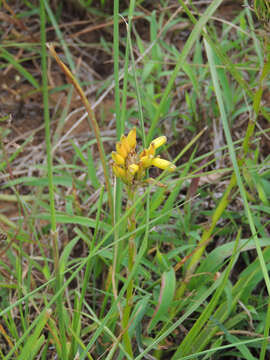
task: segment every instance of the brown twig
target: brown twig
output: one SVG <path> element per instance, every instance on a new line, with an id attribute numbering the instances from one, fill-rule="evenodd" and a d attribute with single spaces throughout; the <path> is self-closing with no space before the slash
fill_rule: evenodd
<path id="1" fill-rule="evenodd" d="M 111 186 L 109 178 L 109 173 L 104 151 L 103 145 L 98 124 L 93 110 L 90 104 L 81 87 L 75 77 L 71 72 L 67 66 L 63 63 L 57 54 L 54 48 L 53 44 L 48 43 L 47 46 L 51 54 L 77 91 L 82 101 L 88 114 L 88 123 L 91 131 L 93 129 L 97 143 L 98 148 L 101 161 L 104 173 L 106 188 L 107 188 L 109 205 L 112 219 L 112 223 L 114 218 L 113 211 L 113 202 L 112 195 Z"/>

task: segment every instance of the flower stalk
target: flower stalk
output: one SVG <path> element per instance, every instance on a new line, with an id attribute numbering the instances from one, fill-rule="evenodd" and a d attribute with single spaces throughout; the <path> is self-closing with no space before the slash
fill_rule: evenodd
<path id="1" fill-rule="evenodd" d="M 165 136 L 158 137 L 151 142 L 148 148 L 143 149 L 141 153 L 136 153 L 136 128 L 134 127 L 127 136 L 122 135 L 120 141 L 116 143 L 116 151 L 112 152 L 113 165 L 111 166 L 116 177 L 120 178 L 126 186 L 127 194 L 127 207 L 126 209 L 129 214 L 127 227 L 130 234 L 131 234 L 128 241 L 128 264 L 126 272 L 127 279 L 133 269 L 137 252 L 135 240 L 136 220 L 136 210 L 134 206 L 138 186 L 149 179 L 144 179 L 147 173 L 147 169 L 153 166 L 157 167 L 163 170 L 174 171 L 176 167 L 170 161 L 163 159 L 156 155 L 156 150 L 160 147 L 165 144 L 167 140 Z M 125 349 L 130 356 L 133 357 L 132 344 L 128 331 L 131 313 L 133 305 L 133 300 L 134 282 L 132 278 L 127 287 L 125 303 L 121 323 L 123 334 L 123 341 Z"/>
<path id="2" fill-rule="evenodd" d="M 125 348 L 129 355 L 133 357 L 133 354 L 131 340 L 128 332 L 129 322 L 131 312 L 133 304 L 133 293 L 134 283 L 133 279 L 131 279 L 127 288 L 126 295 L 125 304 L 123 313 L 122 324 L 122 328 L 124 332 L 123 335 L 123 340 Z M 134 231 L 136 228 L 136 219 L 135 214 L 136 210 L 134 206 L 128 218 L 128 223 L 127 227 L 129 232 L 131 234 L 128 240 L 128 266 L 126 275 L 128 279 L 128 277 L 132 271 L 135 262 L 136 254 L 136 248 Z M 128 194 L 128 199 L 126 209 L 127 207 L 127 212 L 133 206 L 135 197 L 136 193 L 136 188 L 129 186 L 127 190 Z"/>

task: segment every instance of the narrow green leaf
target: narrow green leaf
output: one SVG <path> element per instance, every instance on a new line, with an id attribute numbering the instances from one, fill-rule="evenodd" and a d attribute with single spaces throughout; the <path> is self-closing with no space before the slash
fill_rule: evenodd
<path id="1" fill-rule="evenodd" d="M 10 181 L 4 186 L 7 187 L 11 187 L 15 185 L 24 184 L 30 186 L 47 186 L 49 185 L 49 181 L 47 177 L 40 178 L 36 177 L 20 177 L 20 178 Z M 63 186 L 72 187 L 72 178 L 69 176 L 54 176 L 52 180 L 53 185 L 59 185 Z"/>
<path id="2" fill-rule="evenodd" d="M 71 143 L 74 150 L 79 159 L 81 160 L 84 165 L 87 165 L 87 161 L 80 147 L 76 145 L 76 143 L 72 140 L 71 139 Z"/>
<path id="3" fill-rule="evenodd" d="M 77 243 L 80 238 L 78 237 L 80 236 L 77 236 L 73 239 L 65 246 L 60 258 L 59 263 L 60 270 L 59 268 L 59 270 L 61 275 L 63 275 L 64 274 L 68 259 L 69 256 L 72 250 Z"/>
<path id="4" fill-rule="evenodd" d="M 46 324 L 51 314 L 51 310 L 47 309 L 42 315 L 33 332 L 28 338 L 26 343 L 23 348 L 22 351 L 17 360 L 33 359 L 33 353 L 36 349 L 35 346 L 38 341 L 38 339 Z"/>
<path id="5" fill-rule="evenodd" d="M 96 220 L 89 218 L 81 216 L 74 216 L 67 214 L 61 214 L 57 213 L 56 216 L 56 221 L 57 223 L 68 224 L 77 224 L 87 226 L 95 229 L 97 224 L 96 225 Z M 101 221 L 99 227 L 103 229 L 103 230 L 107 232 L 111 230 L 111 226 Z M 36 217 L 40 219 L 49 220 L 50 220 L 50 215 L 49 213 L 46 213 L 42 214 L 37 214 Z"/>
<path id="6" fill-rule="evenodd" d="M 143 317 L 145 314 L 147 310 L 150 298 L 150 295 L 146 295 L 148 296 L 144 296 L 140 301 L 139 300 L 136 304 L 130 318 L 132 319 L 132 321 L 128 331 L 129 331 L 130 337 L 132 337 L 137 328 L 141 322 Z"/>
<path id="7" fill-rule="evenodd" d="M 261 99 L 263 92 L 263 91 L 262 87 L 259 87 L 259 88 L 255 93 L 253 101 L 253 107 L 256 114 L 258 115 L 260 107 Z"/>
<path id="8" fill-rule="evenodd" d="M 17 71 L 26 79 L 37 89 L 41 87 L 40 86 L 36 79 L 19 63 L 18 62 L 7 50 L 2 47 L 0 50 L 0 57 L 4 58 L 8 63 L 12 64 Z"/>
<path id="9" fill-rule="evenodd" d="M 224 260 L 232 255 L 235 241 L 233 241 L 226 244 L 217 247 L 212 251 L 211 251 L 206 258 L 198 268 L 198 273 L 202 273 L 207 272 L 212 273 L 219 270 L 224 262 Z M 238 251 L 243 252 L 255 249 L 255 245 L 251 238 L 249 239 L 243 239 L 239 241 L 239 246 Z M 269 238 L 260 238 L 260 247 L 270 246 L 270 242 Z"/>
<path id="10" fill-rule="evenodd" d="M 171 305 L 174 297 L 176 281 L 174 269 L 172 268 L 168 271 L 163 273 L 161 281 L 161 285 L 159 298 L 157 307 L 156 308 L 153 316 L 149 323 L 147 330 L 149 334 L 153 329 L 156 324 L 160 321 L 162 321 L 168 312 Z"/>
<path id="11" fill-rule="evenodd" d="M 93 186 L 96 190 L 99 189 L 100 185 L 96 172 L 96 170 L 92 154 L 90 149 L 88 147 L 87 154 L 88 158 L 87 160 L 88 176 Z"/>
<path id="12" fill-rule="evenodd" d="M 217 289 L 214 295 L 197 320 L 191 329 L 178 348 L 174 355 L 172 359 L 175 360 L 182 356 L 188 355 L 192 352 L 194 352 L 202 350 L 204 345 L 212 338 L 206 334 L 206 338 L 200 343 L 196 347 L 195 343 L 202 329 L 205 325 L 207 320 L 209 319 L 213 312 L 216 307 L 218 300 L 222 294 L 226 285 L 232 268 L 236 260 L 238 251 L 237 253 L 238 244 L 241 232 L 240 230 L 239 230 L 234 246 L 233 254 L 227 267 L 222 276 L 222 281 L 220 285 Z"/>
<path id="13" fill-rule="evenodd" d="M 177 63 L 171 76 L 167 86 L 163 92 L 163 95 L 156 113 L 151 125 L 151 127 L 148 133 L 147 140 L 147 145 L 153 137 L 156 128 L 164 107 L 167 101 L 168 96 L 172 90 L 176 78 L 179 74 L 179 72 L 192 48 L 192 47 L 200 35 L 200 33 L 207 22 L 222 2 L 222 0 L 214 0 L 206 10 L 194 27 L 189 37 L 179 55 Z"/>

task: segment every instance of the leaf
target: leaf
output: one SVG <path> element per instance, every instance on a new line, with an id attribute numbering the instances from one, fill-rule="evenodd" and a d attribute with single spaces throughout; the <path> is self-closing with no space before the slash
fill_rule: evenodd
<path id="1" fill-rule="evenodd" d="M 93 157 L 91 152 L 89 148 L 87 150 L 88 162 L 87 160 L 88 176 L 93 186 L 96 190 L 100 187 L 100 185 L 96 171 L 96 170 Z"/>
<path id="2" fill-rule="evenodd" d="M 159 296 L 158 304 L 152 317 L 152 318 L 149 323 L 147 328 L 147 332 L 150 333 L 158 322 L 161 321 L 168 312 L 173 300 L 175 291 L 176 282 L 175 273 L 173 268 L 172 268 L 168 271 L 163 273 L 161 281 L 160 295 Z"/>
<path id="3" fill-rule="evenodd" d="M 78 237 L 76 237 L 65 246 L 60 258 L 60 273 L 63 274 L 64 274 L 68 259 L 70 254 L 72 250 L 75 246 L 80 238 Z"/>
<path id="4" fill-rule="evenodd" d="M 198 273 L 211 272 L 218 271 L 222 265 L 226 258 L 230 257 L 233 252 L 235 241 L 233 241 L 226 244 L 216 247 L 206 258 L 202 264 L 198 267 Z M 243 239 L 239 241 L 239 246 L 238 251 L 242 252 L 246 252 L 246 251 L 255 249 L 255 245 L 252 239 Z M 269 238 L 261 238 L 260 243 L 261 247 L 269 246 L 270 243 Z"/>
<path id="5" fill-rule="evenodd" d="M 1 47 L 0 56 L 0 57 L 4 58 L 8 63 L 12 64 L 17 71 L 25 78 L 37 89 L 39 88 L 39 84 L 35 78 L 21 65 L 18 62 L 6 49 L 2 48 Z"/>
<path id="6" fill-rule="evenodd" d="M 9 181 L 6 185 L 5 183 L 5 187 L 10 187 L 16 185 L 22 184 L 30 186 L 48 186 L 48 178 L 46 177 L 32 177 L 28 176 L 30 177 L 21 177 L 17 179 Z M 68 175 L 66 176 L 54 176 L 53 180 L 53 184 L 56 186 L 60 185 L 63 186 L 72 187 L 72 178 Z"/>
<path id="7" fill-rule="evenodd" d="M 147 310 L 150 298 L 150 295 L 148 295 L 144 297 L 136 304 L 131 316 L 132 321 L 128 331 L 130 336 L 131 338 L 141 322 L 144 315 Z"/>
<path id="8" fill-rule="evenodd" d="M 45 340 L 44 336 L 43 335 L 40 337 L 41 332 L 43 331 L 50 316 L 51 316 L 52 311 L 51 309 L 47 309 L 40 315 L 40 319 L 35 329 L 32 334 L 28 338 L 22 350 L 20 356 L 16 359 L 20 360 L 29 359 L 29 360 L 34 358 L 33 356 L 35 355 L 37 350 L 41 347 Z"/>
<path id="9" fill-rule="evenodd" d="M 79 216 L 74 216 L 67 214 L 63 214 L 59 213 L 57 214 L 56 215 L 56 221 L 57 223 L 70 224 L 77 224 L 85 226 L 92 228 L 96 228 L 96 220 L 87 217 Z M 51 217 L 51 213 L 45 213 L 43 214 L 39 214 L 36 216 L 37 218 L 50 221 Z M 107 232 L 111 231 L 111 226 L 103 222 L 100 222 L 100 228 Z"/>
<path id="10" fill-rule="evenodd" d="M 260 110 L 261 99 L 263 94 L 263 81 L 268 74 L 270 70 L 270 55 L 268 54 L 267 62 L 264 65 L 261 76 L 259 82 L 259 86 L 256 92 L 255 93 L 253 101 L 253 107 L 256 114 L 258 115 Z"/>

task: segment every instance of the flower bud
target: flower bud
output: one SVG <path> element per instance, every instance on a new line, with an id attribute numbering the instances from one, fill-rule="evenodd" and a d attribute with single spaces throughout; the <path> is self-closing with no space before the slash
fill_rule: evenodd
<path id="1" fill-rule="evenodd" d="M 136 145 L 136 127 L 134 127 L 129 133 L 127 136 L 127 140 L 131 148 L 131 149 L 135 149 Z"/>
<path id="2" fill-rule="evenodd" d="M 124 165 L 125 161 L 125 160 L 121 155 L 116 152 L 112 152 L 111 157 L 112 155 L 112 158 L 117 165 Z"/>
<path id="3" fill-rule="evenodd" d="M 152 164 L 152 160 L 154 159 L 148 156 L 143 156 L 140 160 L 140 162 L 145 169 L 151 166 Z"/>
<path id="4" fill-rule="evenodd" d="M 125 181 L 126 175 L 126 171 L 122 168 L 119 166 L 115 164 L 113 166 L 114 175 L 115 173 L 116 177 L 118 177 Z"/>
<path id="5" fill-rule="evenodd" d="M 176 169 L 175 165 L 170 162 L 170 161 L 157 157 L 152 160 L 152 165 L 164 170 L 173 171 Z"/>
<path id="6" fill-rule="evenodd" d="M 129 151 L 130 153 L 131 148 L 127 139 L 124 135 L 122 135 L 120 141 L 122 145 L 125 149 L 128 155 Z"/>
<path id="7" fill-rule="evenodd" d="M 155 153 L 155 149 L 156 149 L 154 144 L 155 143 L 151 142 L 149 148 L 147 150 L 147 155 L 150 157 L 154 157 Z"/>
<path id="8" fill-rule="evenodd" d="M 138 172 L 139 168 L 140 167 L 136 164 L 133 164 L 129 165 L 128 169 L 130 173 L 134 175 L 134 174 Z"/>
<path id="9" fill-rule="evenodd" d="M 117 153 L 125 159 L 126 158 L 128 153 L 127 152 L 127 151 L 123 145 L 122 142 L 117 142 L 116 145 L 116 149 Z"/>
<path id="10" fill-rule="evenodd" d="M 157 138 L 152 141 L 150 145 L 152 145 L 153 144 L 155 149 L 156 149 L 161 146 L 165 144 L 167 140 L 166 136 L 161 136 Z"/>

